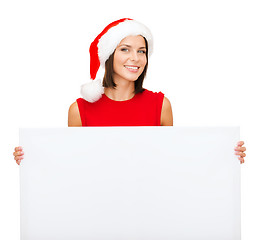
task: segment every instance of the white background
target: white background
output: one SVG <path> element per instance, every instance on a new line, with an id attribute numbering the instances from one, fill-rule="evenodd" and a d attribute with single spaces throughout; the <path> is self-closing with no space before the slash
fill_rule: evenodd
<path id="1" fill-rule="evenodd" d="M 260 78 L 260 32 L 260 9 L 258 1 L 247 0 L 241 1 L 184 1 L 112 1 L 60 1 L 56 0 L 48 1 L 16 1 L 8 0 L 0 2 L 0 90 L 1 116 L 0 149 L 1 153 L 0 184 L 1 197 L 0 202 L 0 239 L 19 239 L 19 168 L 13 160 L 12 151 L 19 144 L 18 135 L 19 127 L 67 127 L 67 112 L 70 104 L 80 97 L 79 88 L 89 77 L 89 58 L 88 49 L 91 42 L 102 29 L 109 23 L 120 18 L 127 17 L 133 18 L 147 25 L 154 35 L 155 46 L 154 53 L 149 62 L 148 74 L 143 87 L 151 90 L 164 92 L 173 105 L 174 126 L 241 126 L 241 140 L 245 141 L 247 149 L 246 163 L 242 167 L 242 239 L 260 239 L 260 233 L 257 229 L 260 212 L 259 181 L 260 183 L 258 148 L 258 138 L 260 131 L 259 103 L 260 99 L 258 82 Z M 221 149 L 217 153 L 221 158 Z"/>

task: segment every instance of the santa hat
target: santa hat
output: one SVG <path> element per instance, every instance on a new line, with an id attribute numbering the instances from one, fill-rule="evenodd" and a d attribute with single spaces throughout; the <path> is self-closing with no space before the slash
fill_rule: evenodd
<path id="1" fill-rule="evenodd" d="M 150 56 L 153 50 L 153 38 L 151 33 L 149 29 L 144 25 L 132 19 L 128 18 L 124 18 L 119 20 L 118 20 L 111 23 L 107 26 L 104 29 L 95 39 L 91 44 L 89 49 L 90 55 L 90 76 L 91 80 L 85 84 L 81 86 L 81 94 L 83 98 L 89 102 L 94 102 L 101 98 L 101 97 L 104 92 L 104 88 L 100 79 L 95 79 L 100 66 L 105 67 L 105 62 L 114 51 L 123 38 L 130 36 L 142 35 L 147 41 L 148 45 L 148 55 Z"/>

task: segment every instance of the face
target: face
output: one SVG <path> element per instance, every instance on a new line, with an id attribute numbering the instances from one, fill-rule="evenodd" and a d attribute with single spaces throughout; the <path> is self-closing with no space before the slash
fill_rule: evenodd
<path id="1" fill-rule="evenodd" d="M 113 68 L 114 72 L 113 77 L 115 83 L 121 80 L 129 81 L 133 81 L 137 80 L 142 73 L 145 67 L 147 62 L 146 53 L 146 46 L 145 41 L 143 37 L 139 35 L 140 36 L 129 36 L 123 39 L 119 44 L 115 50 L 114 55 Z"/>

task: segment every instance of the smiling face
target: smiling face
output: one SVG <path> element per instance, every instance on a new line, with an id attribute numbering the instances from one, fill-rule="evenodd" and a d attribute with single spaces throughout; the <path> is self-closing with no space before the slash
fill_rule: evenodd
<path id="1" fill-rule="evenodd" d="M 121 80 L 130 81 L 136 81 L 143 71 L 145 67 L 147 62 L 146 49 L 146 45 L 145 41 L 143 37 L 139 35 L 140 36 L 129 36 L 123 39 L 119 44 L 115 50 L 114 54 L 113 69 L 113 78 L 115 83 L 117 83 Z"/>

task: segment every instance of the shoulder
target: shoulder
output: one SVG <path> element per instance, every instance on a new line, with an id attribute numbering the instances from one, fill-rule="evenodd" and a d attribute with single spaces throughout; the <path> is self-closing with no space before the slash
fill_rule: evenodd
<path id="1" fill-rule="evenodd" d="M 143 93 L 145 94 L 152 95 L 156 95 L 160 94 L 164 95 L 160 90 L 159 92 L 148 90 L 149 89 L 144 89 Z"/>
<path id="2" fill-rule="evenodd" d="M 163 101 L 162 110 L 170 109 L 171 108 L 171 104 L 168 98 L 164 96 Z"/>
<path id="3" fill-rule="evenodd" d="M 159 101 L 160 102 L 162 102 L 162 101 L 164 97 L 164 93 L 160 92 L 162 91 L 157 92 L 146 89 L 145 89 L 142 94 L 147 98 L 149 98 L 151 101 L 152 99 L 157 102 Z"/>
<path id="4" fill-rule="evenodd" d="M 173 126 L 173 122 L 172 109 L 171 104 L 168 98 L 164 96 L 163 100 L 161 116 L 161 125 L 164 126 Z"/>
<path id="5" fill-rule="evenodd" d="M 77 101 L 73 103 L 72 103 L 69 108 L 68 115 L 68 126 L 82 126 L 80 115 L 80 114 Z"/>
<path id="6" fill-rule="evenodd" d="M 71 114 L 75 113 L 79 113 L 79 110 L 77 101 L 76 101 L 70 105 L 69 109 L 69 113 L 73 113 Z"/>

